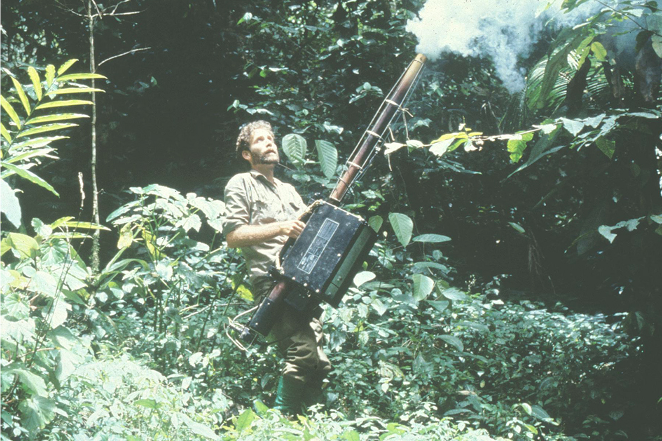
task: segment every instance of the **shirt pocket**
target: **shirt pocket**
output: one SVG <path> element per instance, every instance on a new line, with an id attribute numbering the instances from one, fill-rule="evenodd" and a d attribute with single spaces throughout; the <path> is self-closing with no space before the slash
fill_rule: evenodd
<path id="1" fill-rule="evenodd" d="M 278 215 L 277 210 L 274 209 L 273 204 L 260 200 L 251 202 L 251 224 L 258 224 L 258 225 L 270 223 L 278 221 Z"/>

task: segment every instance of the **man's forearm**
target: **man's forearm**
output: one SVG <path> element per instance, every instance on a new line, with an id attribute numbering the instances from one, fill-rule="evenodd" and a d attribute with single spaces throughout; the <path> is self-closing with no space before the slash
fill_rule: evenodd
<path id="1" fill-rule="evenodd" d="M 226 235 L 226 239 L 227 245 L 232 248 L 246 247 L 258 245 L 279 236 L 286 236 L 294 238 L 298 237 L 305 225 L 303 222 L 297 220 L 293 221 L 276 222 L 262 225 L 242 225 Z"/>

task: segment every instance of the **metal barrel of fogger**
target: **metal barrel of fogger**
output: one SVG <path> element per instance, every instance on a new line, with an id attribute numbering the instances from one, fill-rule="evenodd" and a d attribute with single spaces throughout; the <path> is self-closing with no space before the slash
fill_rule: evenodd
<path id="1" fill-rule="evenodd" d="M 382 142 L 385 131 L 405 101 L 426 60 L 424 55 L 418 54 L 408 67 L 384 101 L 347 162 L 347 169 L 340 178 L 329 199 L 332 204 L 339 204 L 356 178 L 367 166 L 372 153 L 378 145 Z"/>
<path id="2" fill-rule="evenodd" d="M 426 60 L 424 55 L 418 54 L 408 67 L 385 99 L 347 162 L 348 167 L 339 180 L 329 198 L 330 204 L 339 205 L 341 201 L 359 174 L 367 167 L 374 152 L 383 140 L 383 136 L 389 124 L 400 110 L 420 73 Z M 283 305 L 284 299 L 288 291 L 287 281 L 280 281 L 274 287 L 268 296 L 262 302 L 249 323 L 248 327 L 243 330 L 240 337 L 244 342 L 250 342 L 253 338 L 250 329 L 266 337 L 270 331 Z"/>

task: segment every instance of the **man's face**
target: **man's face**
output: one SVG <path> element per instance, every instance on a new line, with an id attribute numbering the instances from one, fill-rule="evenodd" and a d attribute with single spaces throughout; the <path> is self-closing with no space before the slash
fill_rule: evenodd
<path id="1" fill-rule="evenodd" d="M 256 165 L 274 165 L 279 163 L 279 155 L 277 146 L 274 140 L 273 133 L 266 129 L 258 129 L 253 132 L 249 152 L 245 151 L 244 153 L 244 158 L 248 160 L 253 168 Z"/>

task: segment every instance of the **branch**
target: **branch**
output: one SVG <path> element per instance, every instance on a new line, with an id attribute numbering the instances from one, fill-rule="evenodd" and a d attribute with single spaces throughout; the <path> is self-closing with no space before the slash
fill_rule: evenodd
<path id="1" fill-rule="evenodd" d="M 147 48 L 143 48 L 133 49 L 129 51 L 110 57 L 98 63 L 97 68 L 103 64 L 104 63 L 113 59 L 118 58 L 122 56 L 135 53 L 135 52 L 147 50 L 151 49 L 151 47 L 145 47 Z"/>

